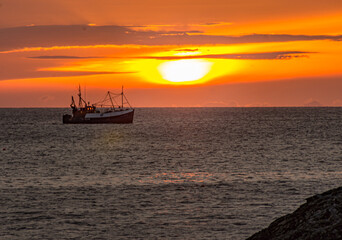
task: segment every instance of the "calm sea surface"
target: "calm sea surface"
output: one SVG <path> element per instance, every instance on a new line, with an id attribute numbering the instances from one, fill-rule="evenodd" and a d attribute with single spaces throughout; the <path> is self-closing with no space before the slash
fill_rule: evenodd
<path id="1" fill-rule="evenodd" d="M 311 195 L 342 185 L 342 108 L 155 108 L 151 109 L 136 109 L 134 123 L 129 125 L 62 125 L 62 113 L 69 113 L 68 109 L 0 109 L 0 239 L 179 239 L 243 239 L 260 230 L 277 218 L 294 210 Z"/>

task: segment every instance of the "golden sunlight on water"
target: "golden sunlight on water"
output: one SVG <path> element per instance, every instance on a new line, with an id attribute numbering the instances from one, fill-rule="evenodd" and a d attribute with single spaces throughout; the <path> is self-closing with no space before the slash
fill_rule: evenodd
<path id="1" fill-rule="evenodd" d="M 165 62 L 159 65 L 158 69 L 164 79 L 173 82 L 177 83 L 186 82 L 196 81 L 202 78 L 208 74 L 211 69 L 212 63 L 208 61 L 199 59 L 189 59 L 185 60 L 171 61 Z"/>

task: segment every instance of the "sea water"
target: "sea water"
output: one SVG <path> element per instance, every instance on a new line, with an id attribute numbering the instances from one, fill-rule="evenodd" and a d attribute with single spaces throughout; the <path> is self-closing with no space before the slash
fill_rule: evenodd
<path id="1" fill-rule="evenodd" d="M 137 108 L 135 112 L 134 123 L 125 125 L 62 125 L 62 116 L 69 109 L 0 109 L 0 239 L 243 239 L 266 227 L 278 217 L 290 213 L 304 203 L 307 197 L 341 185 L 342 175 L 342 108 Z"/>

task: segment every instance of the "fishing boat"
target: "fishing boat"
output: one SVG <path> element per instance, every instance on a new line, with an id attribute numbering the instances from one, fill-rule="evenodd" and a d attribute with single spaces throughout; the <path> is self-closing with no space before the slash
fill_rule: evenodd
<path id="1" fill-rule="evenodd" d="M 91 104 L 82 98 L 81 88 L 79 85 L 79 91 L 78 95 L 79 99 L 79 104 L 77 106 L 73 97 L 70 106 L 72 110 L 72 115 L 68 114 L 63 114 L 63 124 L 94 124 L 111 123 L 124 124 L 129 123 L 133 123 L 134 110 L 129 103 L 125 95 L 122 87 L 121 93 L 116 94 L 108 91 L 104 99 L 103 100 L 93 104 Z M 116 103 L 118 98 L 122 99 L 121 100 L 121 104 Z"/>

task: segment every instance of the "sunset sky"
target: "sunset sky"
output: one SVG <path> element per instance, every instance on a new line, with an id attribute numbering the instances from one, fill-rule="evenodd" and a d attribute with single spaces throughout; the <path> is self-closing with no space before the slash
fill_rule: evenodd
<path id="1" fill-rule="evenodd" d="M 122 85 L 131 104 L 136 107 L 194 107 L 279 106 L 342 106 L 342 0 L 334 0 L 169 0 L 36 0 L 0 0 L 0 107 L 69 107 L 71 95 L 75 95 L 79 84 L 86 90 L 88 101 L 101 100 L 107 91 L 120 91 Z"/>

